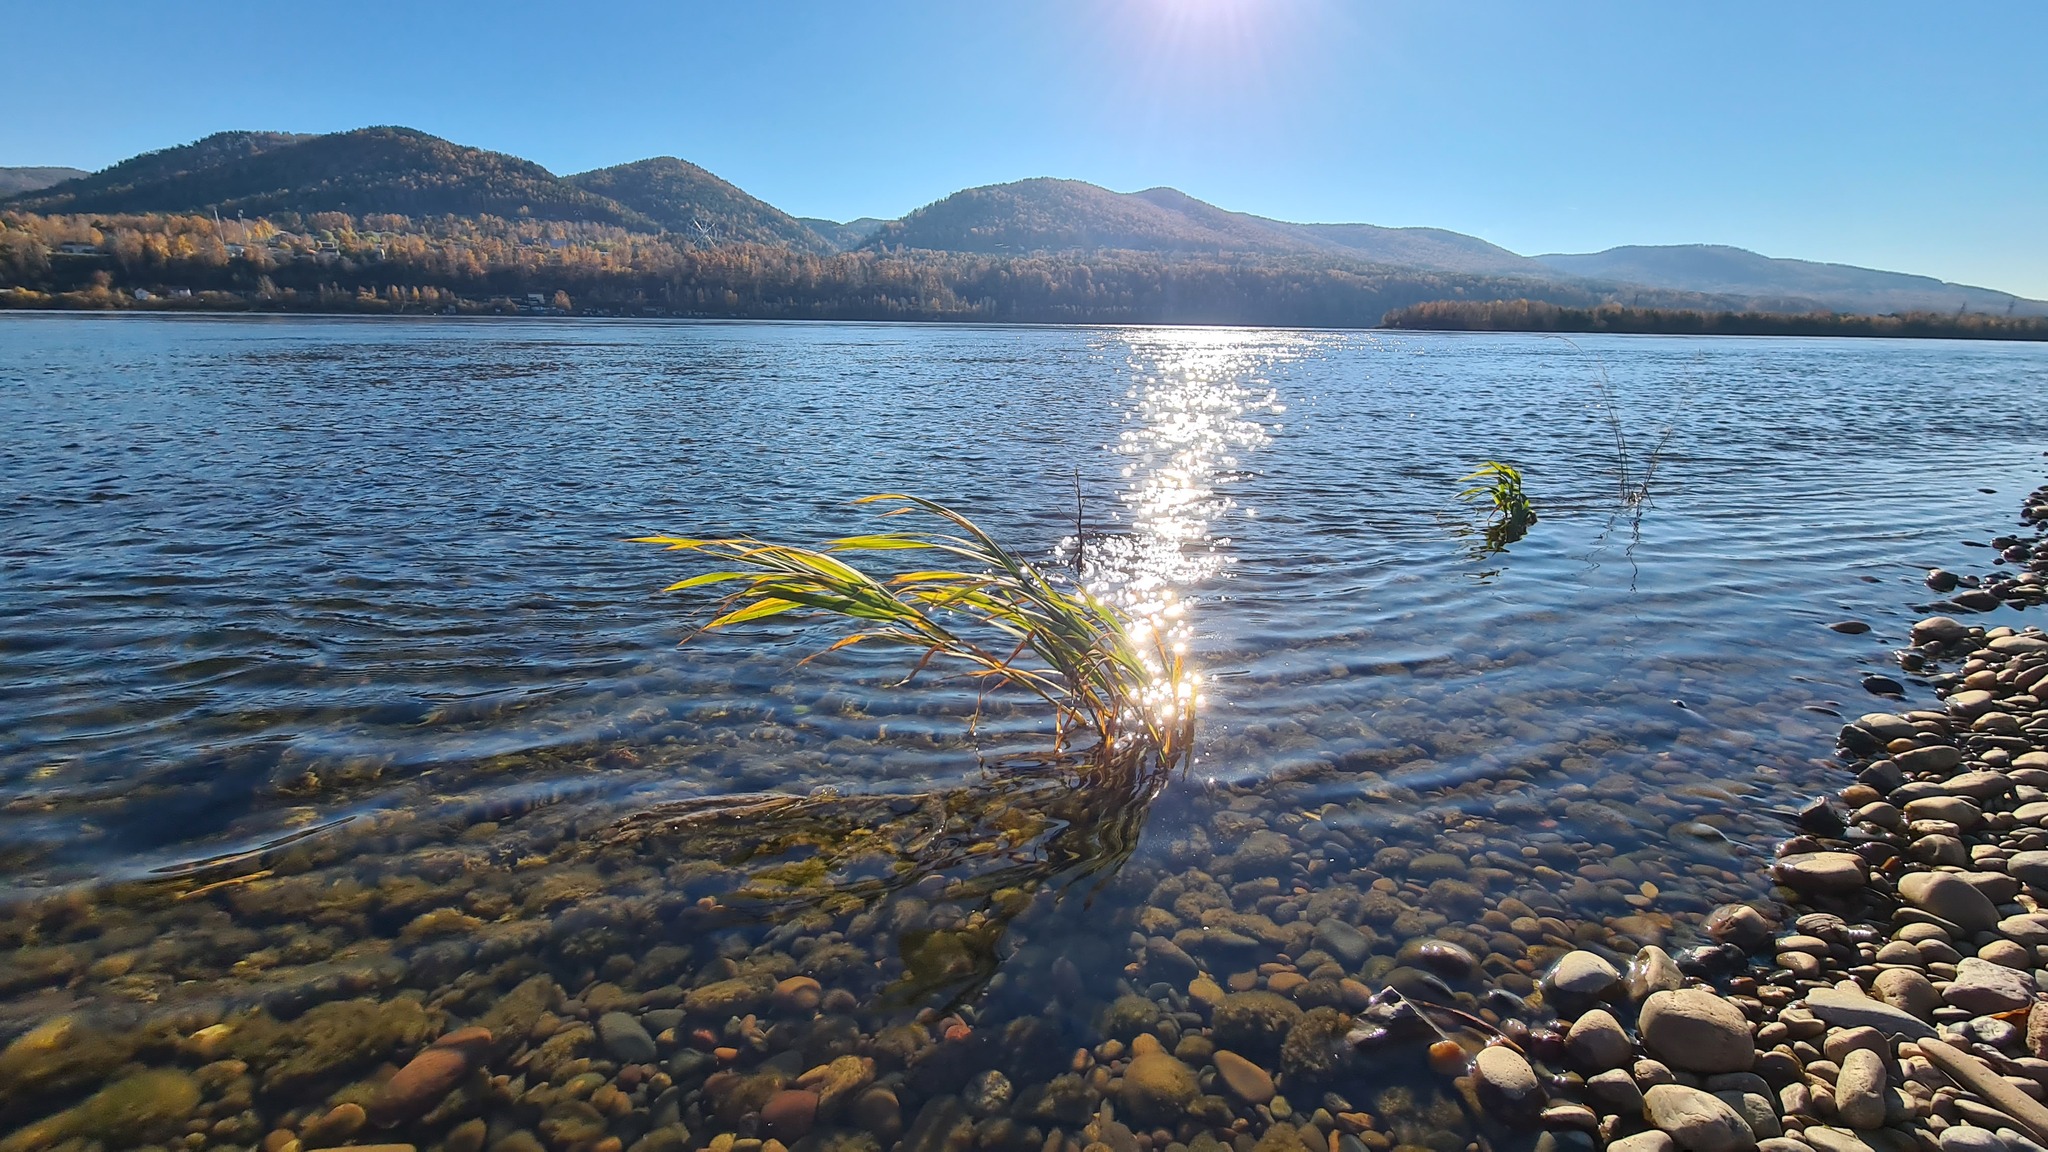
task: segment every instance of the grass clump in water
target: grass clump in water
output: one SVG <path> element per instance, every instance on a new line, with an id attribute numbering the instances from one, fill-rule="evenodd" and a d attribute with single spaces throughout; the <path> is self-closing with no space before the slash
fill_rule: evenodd
<path id="1" fill-rule="evenodd" d="M 917 656 L 906 683 L 930 665 L 948 663 L 985 688 L 1012 686 L 1034 693 L 1054 708 L 1060 748 L 1077 729 L 1095 736 L 1085 765 L 1127 783 L 1151 774 L 1144 766 L 1171 767 L 1187 757 L 1192 741 L 1196 681 L 1162 621 L 1133 620 L 1082 586 L 1061 587 L 960 513 L 935 501 L 903 494 L 880 494 L 856 502 L 893 505 L 884 516 L 925 515 L 941 522 L 926 528 L 847 537 L 811 548 L 740 538 L 641 537 L 640 541 L 710 557 L 721 567 L 671 584 L 667 591 L 733 585 L 701 632 L 784 616 L 838 617 L 857 629 L 806 660 L 861 643 L 900 647 Z M 937 554 L 942 564 L 875 576 L 847 562 L 849 557 L 906 552 Z"/>
<path id="2" fill-rule="evenodd" d="M 1478 556 L 1496 555 L 1525 536 L 1529 526 L 1536 522 L 1537 515 L 1524 490 L 1521 472 L 1510 464 L 1490 460 L 1460 480 L 1475 483 L 1458 494 L 1459 499 L 1469 504 L 1485 504 L 1489 510 L 1487 522 L 1483 526 L 1483 541 L 1475 551 Z"/>

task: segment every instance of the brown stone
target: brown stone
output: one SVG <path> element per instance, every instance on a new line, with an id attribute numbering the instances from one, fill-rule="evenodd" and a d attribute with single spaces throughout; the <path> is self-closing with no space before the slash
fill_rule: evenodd
<path id="1" fill-rule="evenodd" d="M 492 1034 L 485 1028 L 470 1026 L 445 1035 L 421 1052 L 380 1088 L 368 1111 L 368 1118 L 380 1126 L 391 1126 L 422 1115 L 458 1086 L 488 1054 L 492 1043 Z"/>
<path id="2" fill-rule="evenodd" d="M 307 1149 L 318 1149 L 336 1146 L 348 1140 L 364 1127 L 367 1121 L 365 1109 L 361 1105 L 345 1101 L 305 1125 L 300 1135 L 300 1143 Z"/>
<path id="3" fill-rule="evenodd" d="M 816 1119 L 819 1098 L 816 1094 L 803 1090 L 780 1090 L 769 1098 L 760 1113 L 764 1128 L 771 1134 L 786 1141 L 800 1139 L 811 1131 Z"/>
<path id="4" fill-rule="evenodd" d="M 1257 1106 L 1269 1103 L 1277 1093 L 1272 1077 L 1255 1063 L 1230 1051 L 1218 1049 L 1212 1057 L 1219 1076 L 1232 1093 L 1249 1105 Z"/>
<path id="5" fill-rule="evenodd" d="M 777 1011 L 793 1015 L 807 1015 L 818 1009 L 822 996 L 822 988 L 818 981 L 808 976 L 792 976 L 777 983 L 772 995 L 772 1004 Z"/>

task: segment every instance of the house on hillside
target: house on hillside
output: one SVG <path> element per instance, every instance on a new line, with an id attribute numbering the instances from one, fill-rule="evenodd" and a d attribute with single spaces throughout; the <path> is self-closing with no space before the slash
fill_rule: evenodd
<path id="1" fill-rule="evenodd" d="M 82 242 L 65 242 L 58 245 L 56 250 L 57 254 L 83 256 L 100 254 L 99 246 L 90 243 Z"/>

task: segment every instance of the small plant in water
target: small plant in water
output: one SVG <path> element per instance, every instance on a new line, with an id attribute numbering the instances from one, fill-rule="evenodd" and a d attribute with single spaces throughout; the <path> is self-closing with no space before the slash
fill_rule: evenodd
<path id="1" fill-rule="evenodd" d="M 1489 528 L 1506 527 L 1514 530 L 1516 539 L 1538 518 L 1525 493 L 1521 472 L 1510 464 L 1489 460 L 1473 472 L 1460 479 L 1467 482 L 1479 481 L 1459 493 L 1459 499 L 1469 503 L 1485 503 L 1490 505 Z"/>
<path id="2" fill-rule="evenodd" d="M 722 567 L 672 584 L 667 591 L 736 584 L 700 632 L 792 614 L 839 617 L 858 629 L 805 660 L 857 644 L 887 644 L 918 654 L 905 683 L 936 662 L 950 662 L 981 685 L 1021 687 L 1045 700 L 1055 711 L 1060 748 L 1077 728 L 1095 736 L 1083 766 L 1108 782 L 1137 784 L 1182 761 L 1191 752 L 1196 681 L 1162 623 L 1130 619 L 1079 584 L 1064 588 L 996 541 L 967 517 L 937 502 L 902 494 L 881 494 L 856 502 L 896 504 L 883 515 L 925 514 L 942 522 L 937 528 L 846 537 L 813 549 L 742 537 L 707 539 L 657 536 L 637 540 L 711 557 Z M 939 553 L 945 564 L 875 577 L 846 562 L 851 554 L 897 552 Z"/>

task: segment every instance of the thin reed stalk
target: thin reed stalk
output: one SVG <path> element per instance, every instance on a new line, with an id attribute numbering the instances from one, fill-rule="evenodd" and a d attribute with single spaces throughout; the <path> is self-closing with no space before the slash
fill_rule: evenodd
<path id="1" fill-rule="evenodd" d="M 668 591 L 732 585 L 700 633 L 788 615 L 841 618 L 857 628 L 804 661 L 862 643 L 900 648 L 917 655 L 904 684 L 935 663 L 984 687 L 1021 687 L 1052 706 L 1059 748 L 1079 729 L 1096 737 L 1086 761 L 1097 774 L 1128 782 L 1147 774 L 1146 765 L 1174 766 L 1184 761 L 1192 746 L 1196 679 L 1161 623 L 1130 619 L 1082 586 L 1062 587 L 999 543 L 964 515 L 935 501 L 904 494 L 880 494 L 855 503 L 892 505 L 883 516 L 926 515 L 941 522 L 936 528 L 845 537 L 815 549 L 742 538 L 641 537 L 640 541 L 711 558 L 722 567 L 674 583 Z M 875 576 L 847 562 L 854 555 L 918 551 L 943 557 L 941 565 Z"/>

